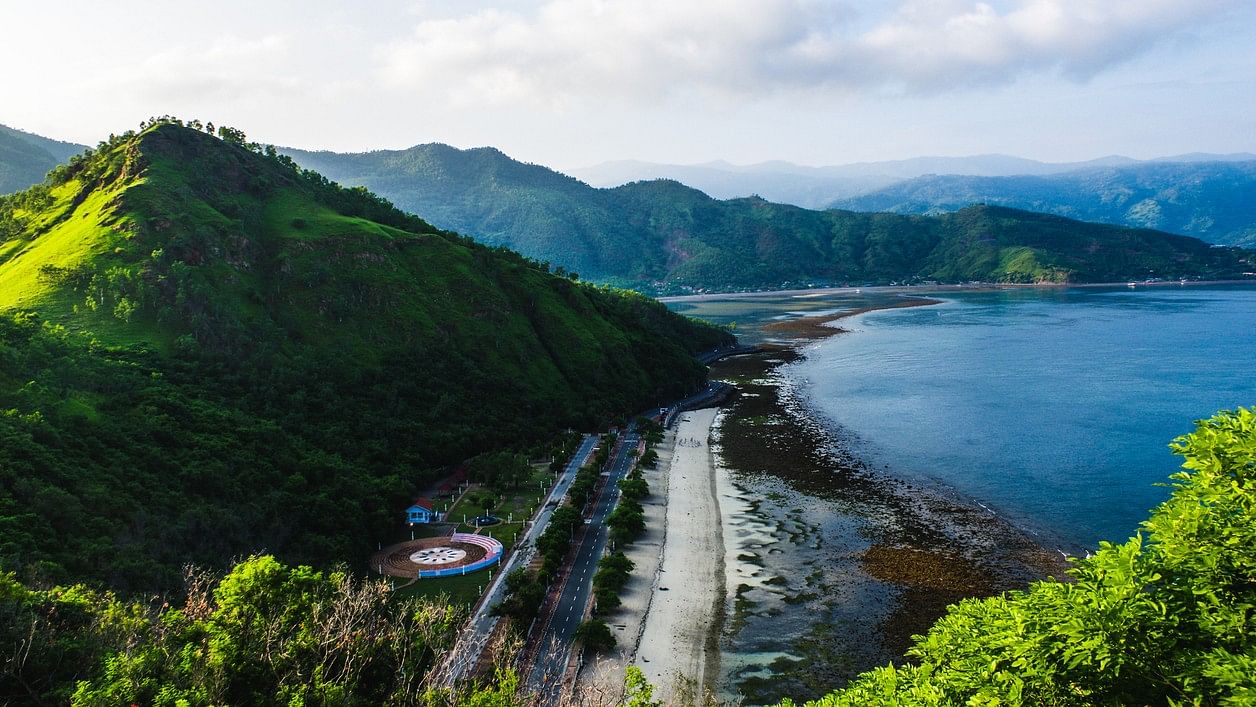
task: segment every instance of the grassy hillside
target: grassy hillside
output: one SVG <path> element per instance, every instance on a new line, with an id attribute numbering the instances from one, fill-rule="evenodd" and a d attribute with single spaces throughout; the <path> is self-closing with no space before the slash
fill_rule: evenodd
<path id="1" fill-rule="evenodd" d="M 169 586 L 187 560 L 215 564 L 264 548 L 287 560 L 318 563 L 359 560 L 396 526 L 399 505 L 439 467 L 496 447 L 529 445 L 566 426 L 585 427 L 694 390 L 706 373 L 691 354 L 729 341 L 728 334 L 680 317 L 640 295 L 602 289 L 550 274 L 539 263 L 439 230 L 362 190 L 344 190 L 226 131 L 223 139 L 165 121 L 119 137 L 53 171 L 47 183 L 0 201 L 0 439 L 0 567 L 39 576 L 103 579 L 122 587 Z"/>
<path id="2" fill-rule="evenodd" d="M 696 288 L 717 289 L 774 287 L 815 283 L 882 283 L 920 280 L 1025 282 L 1118 280 L 1150 277 L 1234 277 L 1249 269 L 1246 252 L 1210 250 L 1205 244 L 1160 233 L 1054 219 L 1009 209 L 974 207 L 960 214 L 925 218 L 896 215 L 809 210 L 753 198 L 720 201 L 671 180 L 638 182 L 611 189 L 597 189 L 539 166 L 521 164 L 490 148 L 462 151 L 442 145 L 423 145 L 407 150 L 345 155 L 288 151 L 296 160 L 346 184 L 364 185 L 394 200 L 401 208 L 430 217 L 432 222 L 579 272 L 586 277 L 655 292 L 673 292 Z"/>
<path id="3" fill-rule="evenodd" d="M 1104 223 L 1161 230 L 1197 237 L 1208 242 L 1256 247 L 1256 162 L 1151 163 L 1077 171 L 1059 175 L 984 177 L 948 175 L 922 176 L 863 195 L 833 202 L 833 207 L 853 210 L 917 214 L 956 210 L 974 204 L 1000 205 Z"/>

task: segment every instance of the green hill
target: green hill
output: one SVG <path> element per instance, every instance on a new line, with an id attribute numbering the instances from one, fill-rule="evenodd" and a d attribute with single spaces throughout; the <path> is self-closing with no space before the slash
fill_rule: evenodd
<path id="1" fill-rule="evenodd" d="M 407 212 L 422 214 L 436 224 L 472 236 L 486 243 L 501 245 L 603 281 L 619 281 L 626 284 L 658 277 L 668 257 L 652 242 L 638 242 L 646 235 L 625 219 L 614 190 L 599 190 L 542 166 L 520 163 L 493 148 L 459 150 L 443 144 L 427 144 L 401 151 L 381 151 L 358 154 L 283 150 L 301 164 L 345 185 L 364 186 L 387 197 Z"/>
<path id="2" fill-rule="evenodd" d="M 1248 252 L 1212 249 L 1200 241 L 1147 230 L 1134 230 L 1048 217 L 1006 208 L 972 207 L 955 214 L 927 217 L 809 210 L 753 198 L 720 201 L 671 180 L 640 182 L 600 190 L 540 166 L 518 163 L 491 147 L 462 151 L 443 145 L 422 145 L 407 150 L 351 154 L 286 150 L 295 160 L 345 184 L 364 185 L 412 212 L 424 214 L 439 225 L 558 264 L 591 278 L 654 292 L 674 292 L 689 289 L 765 288 L 814 283 L 880 283 L 922 280 L 1019 282 L 1124 280 L 1150 277 L 1237 277 L 1247 269 Z"/>
<path id="3" fill-rule="evenodd" d="M 262 548 L 299 563 L 357 562 L 395 527 L 401 503 L 440 467 L 489 449 L 534 444 L 566 426 L 585 427 L 694 390 L 706 374 L 691 354 L 730 341 L 728 334 L 672 314 L 655 301 L 553 275 L 537 262 L 432 227 L 362 190 L 345 190 L 228 130 L 221 139 L 169 122 L 159 122 L 137 133 L 126 133 L 54 170 L 46 183 L 0 200 L 0 567 L 43 578 L 86 577 L 125 587 L 171 586 L 186 561 L 216 565 Z"/>

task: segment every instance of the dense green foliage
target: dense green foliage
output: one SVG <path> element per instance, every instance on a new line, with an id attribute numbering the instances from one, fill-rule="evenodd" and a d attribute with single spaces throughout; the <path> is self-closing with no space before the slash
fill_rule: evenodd
<path id="1" fill-rule="evenodd" d="M 1200 238 L 1211 243 L 1256 247 L 1256 162 L 1210 162 L 1180 163 L 1164 162 L 1081 170 L 1051 176 L 1002 176 L 988 177 L 949 175 L 921 176 L 856 197 L 837 200 L 832 206 L 850 210 L 918 214 L 957 210 L 973 204 L 997 205 L 1110 224 L 1157 229 Z"/>
<path id="2" fill-rule="evenodd" d="M 1246 252 L 1211 249 L 1200 241 L 1152 231 L 1135 231 L 992 207 L 973 207 L 956 214 L 928 217 L 809 210 L 748 198 L 720 201 L 673 181 L 638 182 L 611 189 L 597 189 L 542 167 L 518 163 L 490 148 L 461 151 L 442 145 L 425 145 L 406 150 L 349 155 L 288 151 L 299 162 L 347 184 L 366 185 L 410 211 L 426 215 L 438 224 L 602 280 L 662 293 L 690 288 L 756 288 L 808 283 L 853 283 L 925 280 L 1031 282 L 1085 282 L 1163 277 L 1234 277 L 1251 268 Z"/>
<path id="3" fill-rule="evenodd" d="M 621 493 L 614 509 L 607 518 L 606 523 L 609 529 L 608 538 L 616 549 L 638 540 L 646 530 L 644 510 L 641 502 L 650 495 L 649 488 L 642 471 L 645 462 L 650 460 L 657 461 L 657 454 L 653 450 L 653 445 L 662 439 L 662 426 L 647 418 L 638 418 L 637 427 L 647 443 L 645 450 L 637 460 L 627 477 L 618 481 Z M 629 580 L 635 565 L 619 548 L 601 558 L 593 578 L 593 588 L 598 613 L 603 614 L 613 610 L 622 604 L 619 595 Z"/>
<path id="4" fill-rule="evenodd" d="M 506 576 L 506 590 L 502 601 L 492 609 L 494 615 L 508 617 L 511 621 L 511 627 L 518 634 L 525 633 L 539 614 L 546 595 L 546 585 L 539 579 L 538 574 L 520 566 Z"/>
<path id="5" fill-rule="evenodd" d="M 583 646 L 586 651 L 597 653 L 607 652 L 615 647 L 616 639 L 609 626 L 599 618 L 592 618 L 583 622 L 576 630 L 575 637 Z"/>
<path id="6" fill-rule="evenodd" d="M 662 703 L 653 699 L 654 688 L 645 677 L 643 672 L 638 666 L 627 666 L 625 670 L 624 689 L 625 694 L 622 703 L 624 707 L 661 707 Z"/>
<path id="7" fill-rule="evenodd" d="M 909 652 L 916 665 L 875 669 L 843 690 L 812 704 L 818 707 L 852 705 L 1251 705 L 1256 699 L 1256 412 L 1242 408 L 1201 422 L 1195 432 L 1174 442 L 1174 450 L 1185 458 L 1184 471 L 1174 475 L 1174 493 L 1143 525 L 1143 533 L 1122 544 L 1104 543 L 1094 555 L 1075 562 L 1072 582 L 1044 581 L 1025 591 L 958 603 Z"/>
<path id="8" fill-rule="evenodd" d="M 45 175 L 59 163 L 82 150 L 83 146 L 51 140 L 0 125 L 0 195 L 25 189 L 44 180 Z"/>
<path id="9" fill-rule="evenodd" d="M 518 486 L 532 477 L 533 469 L 524 454 L 501 451 L 480 454 L 468 462 L 468 475 L 471 480 L 483 484 L 494 491 L 515 490 Z"/>
<path id="10" fill-rule="evenodd" d="M 424 687 L 424 677 L 451 644 L 464 617 L 448 604 L 414 599 L 392 600 L 384 582 L 358 582 L 341 572 L 322 573 L 307 567 L 285 567 L 267 555 L 246 560 L 221 579 L 189 571 L 182 604 L 130 601 L 80 585 L 33 591 L 16 582 L 11 574 L 0 575 L 0 630 L 4 645 L 20 652 L 0 665 L 0 702 L 96 705 L 351 704 L 413 703 Z"/>
<path id="11" fill-rule="evenodd" d="M 162 119 L 136 133 L 125 133 L 53 170 L 46 183 L 0 201 L 0 568 L 48 581 L 100 579 L 119 589 L 174 587 L 186 561 L 221 567 L 232 558 L 264 549 L 291 563 L 358 562 L 395 531 L 404 502 L 445 466 L 496 448 L 526 449 L 568 427 L 589 427 L 687 393 L 703 383 L 704 369 L 691 354 L 730 341 L 729 334 L 675 315 L 643 296 L 576 283 L 516 254 L 436 229 L 364 191 L 343 189 L 222 127 L 215 136 Z"/>
<path id="12" fill-rule="evenodd" d="M 618 503 L 606 521 L 609 528 L 609 537 L 616 546 L 626 545 L 639 538 L 645 532 L 644 510 L 640 501 L 648 495 L 648 486 L 637 470 L 633 475 L 620 482 L 622 493 Z"/>
<path id="13" fill-rule="evenodd" d="M 621 551 L 616 551 L 601 558 L 598 563 L 598 567 L 592 579 L 593 592 L 595 597 L 597 613 L 604 614 L 620 606 L 619 594 L 627 584 L 631 577 L 631 573 L 636 565 Z"/>

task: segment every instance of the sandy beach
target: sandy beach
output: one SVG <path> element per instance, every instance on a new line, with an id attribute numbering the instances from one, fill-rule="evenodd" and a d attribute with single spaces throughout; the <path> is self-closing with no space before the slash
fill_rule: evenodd
<path id="1" fill-rule="evenodd" d="M 607 654 L 583 666 L 577 677 L 576 704 L 594 706 L 617 704 L 621 701 L 625 667 L 638 662 L 636 655 L 647 612 L 654 594 L 655 583 L 661 563 L 665 537 L 668 494 L 668 476 L 675 447 L 676 431 L 674 427 L 664 431 L 664 439 L 653 448 L 659 458 L 654 468 L 643 468 L 642 474 L 650 489 L 650 495 L 642 501 L 646 528 L 643 535 L 622 551 L 635 564 L 631 578 L 620 594 L 621 605 L 605 617 L 616 639 L 616 647 Z"/>
<path id="2" fill-rule="evenodd" d="M 691 679 L 700 687 L 714 680 L 719 659 L 713 636 L 724 602 L 724 547 L 719 503 L 717 497 L 716 471 L 708 440 L 718 409 L 710 408 L 684 413 L 677 426 L 674 451 L 668 475 L 668 500 L 666 510 L 666 538 L 652 596 L 636 652 L 635 662 L 658 689 L 655 696 L 667 703 L 683 688 L 682 678 Z"/>

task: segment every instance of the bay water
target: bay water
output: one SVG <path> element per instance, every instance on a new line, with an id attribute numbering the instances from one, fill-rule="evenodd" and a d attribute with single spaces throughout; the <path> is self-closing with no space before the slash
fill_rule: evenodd
<path id="1" fill-rule="evenodd" d="M 1227 408 L 1256 405 L 1256 288 L 1245 286 L 1034 289 L 944 293 L 938 305 L 872 312 L 839 322 L 852 332 L 809 345 L 805 359 L 784 369 L 818 420 L 838 428 L 864 462 L 887 473 L 945 485 L 1073 551 L 1127 538 L 1170 491 L 1162 485 L 1181 463 L 1168 447 L 1171 440 L 1194 429 L 1193 421 Z"/>

